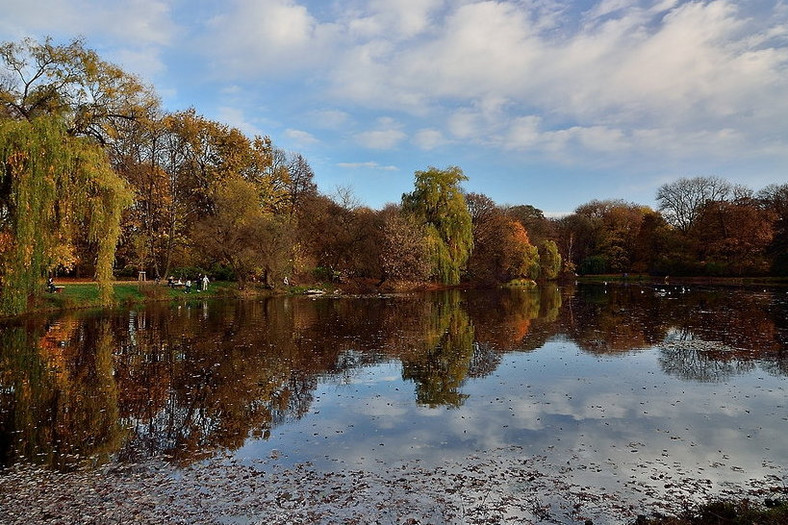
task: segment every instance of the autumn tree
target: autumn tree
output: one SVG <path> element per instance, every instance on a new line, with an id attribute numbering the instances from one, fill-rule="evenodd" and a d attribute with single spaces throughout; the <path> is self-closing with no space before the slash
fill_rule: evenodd
<path id="1" fill-rule="evenodd" d="M 572 215 L 563 218 L 558 221 L 563 253 L 580 273 L 593 274 L 612 272 L 644 271 L 651 267 L 651 259 L 655 254 L 643 249 L 644 245 L 641 233 L 647 218 L 656 212 L 647 207 L 619 200 L 594 200 L 578 207 Z"/>
<path id="2" fill-rule="evenodd" d="M 521 223 L 506 213 L 485 195 L 470 193 L 466 197 L 472 220 L 474 250 L 469 259 L 468 268 L 469 275 L 473 280 L 490 284 L 504 282 L 519 278 L 538 278 L 540 273 L 539 253 L 536 247 L 531 244 L 528 234 Z"/>
<path id="3" fill-rule="evenodd" d="M 215 183 L 212 198 L 215 203 L 215 211 L 202 219 L 194 226 L 193 241 L 198 251 L 205 257 L 210 257 L 217 262 L 227 265 L 234 273 L 240 288 L 244 288 L 247 282 L 256 276 L 260 276 L 266 284 L 271 285 L 273 280 L 285 275 L 289 254 L 290 244 L 285 223 L 272 214 L 264 212 L 257 188 L 252 182 L 236 176 Z"/>
<path id="4" fill-rule="evenodd" d="M 379 252 L 382 275 L 382 280 L 422 282 L 428 279 L 430 272 L 429 256 L 427 240 L 423 225 L 416 222 L 413 216 L 401 214 L 398 207 L 393 206 L 383 210 L 384 215 L 383 234 L 383 244 Z"/>
<path id="5" fill-rule="evenodd" d="M 562 259 L 555 242 L 551 240 L 544 240 L 538 247 L 540 271 L 540 278 L 546 280 L 556 280 L 560 274 L 562 266 Z"/>
<path id="6" fill-rule="evenodd" d="M 66 150 L 78 149 L 84 153 L 88 147 L 103 159 L 95 165 L 96 173 L 116 168 L 115 148 L 125 140 L 127 133 L 153 118 L 157 114 L 159 103 L 152 89 L 118 67 L 101 59 L 94 51 L 85 48 L 81 40 L 76 40 L 64 45 L 56 45 L 48 38 L 42 43 L 29 38 L 18 42 L 7 42 L 0 45 L 0 119 L 34 122 L 44 119 L 55 121 L 66 138 Z M 62 253 L 69 252 L 71 259 L 67 267 L 83 264 L 98 272 L 106 271 L 103 264 L 96 265 L 94 254 L 100 250 L 100 238 L 89 235 L 73 235 L 67 243 L 58 247 Z M 86 216 L 81 219 L 73 217 L 75 230 L 90 233 L 90 224 Z M 72 188 L 75 194 L 90 194 L 91 188 Z M 69 137 L 80 137 L 82 142 L 76 143 Z"/>
<path id="7" fill-rule="evenodd" d="M 159 102 L 152 89 L 142 84 L 138 79 L 112 64 L 102 60 L 94 51 L 85 48 L 82 40 L 76 40 L 64 45 L 55 45 L 48 37 L 43 43 L 27 38 L 18 43 L 10 42 L 0 44 L 0 60 L 5 71 L 0 84 L 0 98 L 2 117 L 18 120 L 32 120 L 41 115 L 59 115 L 68 135 L 91 137 L 103 146 L 114 142 L 120 137 L 124 123 L 148 118 L 157 112 Z"/>
<path id="8" fill-rule="evenodd" d="M 371 278 L 380 278 L 380 252 L 382 240 L 382 223 L 379 214 L 360 204 L 348 188 L 338 188 L 334 196 L 316 195 L 304 195 L 294 225 L 297 229 L 298 250 L 297 257 L 301 262 L 302 270 L 316 270 L 321 279 L 333 279 L 339 276 L 349 276 Z"/>
<path id="9" fill-rule="evenodd" d="M 728 182 L 716 177 L 696 177 L 692 178 L 682 178 L 670 183 L 664 184 L 658 189 L 656 197 L 659 204 L 659 209 L 663 214 L 666 220 L 681 231 L 685 233 L 689 231 L 702 208 L 707 202 L 725 200 L 731 192 L 732 186 Z"/>
<path id="10" fill-rule="evenodd" d="M 167 115 L 139 130 L 133 141 L 127 141 L 117 154 L 119 168 L 136 189 L 138 197 L 124 224 L 126 265 L 147 269 L 156 275 L 168 275 L 174 259 L 178 259 L 182 265 L 194 263 L 199 254 L 191 250 L 191 229 L 194 224 L 216 213 L 215 187 L 230 178 L 238 177 L 251 183 L 258 194 L 260 206 L 269 214 L 283 213 L 289 195 L 289 171 L 272 168 L 275 148 L 268 137 L 248 138 L 238 129 L 204 118 L 191 109 Z"/>
<path id="11" fill-rule="evenodd" d="M 445 284 L 457 284 L 470 256 L 473 246 L 473 236 L 471 219 L 460 184 L 467 179 L 459 167 L 452 167 L 442 170 L 430 166 L 427 170 L 415 172 L 414 191 L 402 195 L 402 208 L 404 213 L 412 215 L 417 222 L 424 225 L 429 247 L 432 270 L 432 277 Z"/>
<path id="12" fill-rule="evenodd" d="M 298 153 L 293 153 L 288 157 L 287 168 L 288 175 L 286 179 L 289 183 L 287 186 L 287 213 L 291 218 L 295 216 L 298 210 L 303 204 L 308 197 L 313 196 L 317 194 L 317 187 L 314 181 L 314 171 L 305 157 Z"/>
<path id="13" fill-rule="evenodd" d="M 0 247 L 0 311 L 13 314 L 24 312 L 29 299 L 41 293 L 45 274 L 59 265 L 73 264 L 73 248 L 76 237 L 83 235 L 97 244 L 96 275 L 104 302 L 110 302 L 112 291 L 110 283 L 115 250 L 120 231 L 120 213 L 131 201 L 131 193 L 126 185 L 111 168 L 105 152 L 85 139 L 69 136 L 58 119 L 42 116 L 29 121 L 0 121 Z"/>
<path id="14" fill-rule="evenodd" d="M 543 211 L 531 205 L 516 205 L 505 209 L 506 214 L 514 218 L 520 222 L 526 230 L 532 243 L 539 246 L 544 240 L 556 238 L 555 224 L 550 219 L 546 218 Z"/>
<path id="15" fill-rule="evenodd" d="M 771 272 L 776 275 L 788 275 L 788 183 L 779 185 L 775 184 L 768 186 L 760 191 L 757 196 L 764 208 L 772 213 L 774 220 L 773 227 L 774 233 L 772 241 L 765 251 L 771 262 Z"/>
<path id="16" fill-rule="evenodd" d="M 698 261 L 703 263 L 705 273 L 721 275 L 761 275 L 768 272 L 770 264 L 767 254 L 767 249 L 772 243 L 774 236 L 775 213 L 770 209 L 762 207 L 758 201 L 750 197 L 745 197 L 730 201 L 708 201 L 700 210 L 690 233 L 696 240 Z"/>

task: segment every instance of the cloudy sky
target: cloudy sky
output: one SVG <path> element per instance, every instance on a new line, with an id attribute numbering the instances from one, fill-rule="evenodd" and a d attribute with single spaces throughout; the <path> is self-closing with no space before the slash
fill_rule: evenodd
<path id="1" fill-rule="evenodd" d="M 782 0 L 727 1 L 628 0 L 224 0 L 1 0 L 0 41 L 51 35 L 59 44 L 81 35 L 88 47 L 154 86 L 168 111 L 193 107 L 206 117 L 236 126 L 248 134 L 269 135 L 280 148 L 302 153 L 313 166 L 320 189 L 327 194 L 348 186 L 363 203 L 378 208 L 412 189 L 414 170 L 459 165 L 469 178 L 465 189 L 486 194 L 499 204 L 531 204 L 549 213 L 567 212 L 592 199 L 617 198 L 653 206 L 657 187 L 676 178 L 715 175 L 757 190 L 770 183 L 788 183 L 788 3 Z"/>

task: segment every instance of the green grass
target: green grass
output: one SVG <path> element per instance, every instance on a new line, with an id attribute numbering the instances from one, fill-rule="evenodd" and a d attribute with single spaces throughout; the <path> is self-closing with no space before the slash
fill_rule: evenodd
<path id="1" fill-rule="evenodd" d="M 511 288 L 536 288 L 537 283 L 531 279 L 514 279 L 501 286 Z"/>
<path id="2" fill-rule="evenodd" d="M 113 284 L 113 305 L 126 305 L 137 304 L 152 301 L 184 301 L 220 297 L 231 297 L 237 295 L 237 283 L 231 282 L 215 282 L 210 284 L 208 291 L 197 291 L 194 287 L 190 293 L 184 293 L 183 289 L 172 289 L 163 284 L 156 284 L 152 282 L 140 283 L 134 283 L 122 282 Z M 62 289 L 59 293 L 45 293 L 30 311 L 46 311 L 66 309 L 102 307 L 97 283 L 61 283 Z"/>

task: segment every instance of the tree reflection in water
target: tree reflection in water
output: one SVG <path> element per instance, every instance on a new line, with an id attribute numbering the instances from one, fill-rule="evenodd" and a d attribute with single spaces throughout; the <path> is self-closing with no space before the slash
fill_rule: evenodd
<path id="1" fill-rule="evenodd" d="M 788 305 L 784 290 L 757 292 L 729 289 L 689 290 L 671 286 L 597 286 L 562 289 L 552 286 L 540 290 L 454 291 L 373 298 L 275 298 L 253 301 L 194 303 L 174 307 L 154 305 L 139 310 L 104 314 L 71 314 L 58 319 L 32 318 L 5 325 L 0 332 L 0 462 L 6 466 L 23 459 L 65 470 L 108 460 L 134 461 L 157 456 L 184 466 L 223 449 L 236 450 L 251 437 L 266 439 L 274 427 L 299 419 L 310 410 L 315 390 L 321 381 L 349 382 L 364 367 L 384 362 L 401 362 L 402 378 L 414 382 L 415 402 L 426 407 L 461 407 L 469 395 L 463 391 L 469 380 L 494 373 L 506 352 L 530 352 L 553 340 L 573 341 L 581 350 L 596 355 L 621 355 L 657 346 L 662 370 L 684 381 L 715 382 L 760 367 L 775 375 L 787 374 Z"/>

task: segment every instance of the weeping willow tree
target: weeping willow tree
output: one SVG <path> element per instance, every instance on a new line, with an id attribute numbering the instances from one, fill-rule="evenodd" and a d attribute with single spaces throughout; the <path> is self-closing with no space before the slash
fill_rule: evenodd
<path id="1" fill-rule="evenodd" d="M 70 136 L 56 117 L 40 117 L 32 120 L 0 120 L 0 312 L 7 314 L 17 314 L 26 310 L 29 301 L 44 291 L 43 281 L 49 271 L 60 265 L 68 266 L 74 259 L 74 241 L 82 235 L 97 245 L 96 274 L 103 302 L 108 305 L 112 296 L 111 278 L 114 253 L 120 233 L 120 217 L 122 210 L 131 203 L 132 194 L 125 183 L 111 168 L 104 151 L 86 139 Z"/>
<path id="2" fill-rule="evenodd" d="M 472 219 L 459 183 L 468 179 L 459 167 L 450 167 L 444 170 L 431 167 L 424 171 L 415 171 L 414 191 L 402 196 L 402 209 L 404 213 L 412 215 L 417 222 L 425 226 L 433 277 L 445 284 L 455 284 L 459 283 L 462 270 L 466 267 L 473 245 Z"/>

